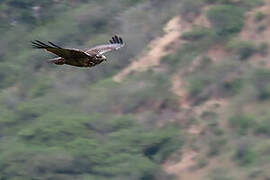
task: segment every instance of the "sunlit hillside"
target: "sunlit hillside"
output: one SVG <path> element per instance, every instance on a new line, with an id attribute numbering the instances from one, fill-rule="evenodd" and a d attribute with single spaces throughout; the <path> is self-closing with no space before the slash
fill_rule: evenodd
<path id="1" fill-rule="evenodd" d="M 270 23 L 270 0 L 264 0 L 112 0 L 108 1 L 102 0 L 1 0 L 0 6 L 0 180 L 167 180 L 244 180 L 251 179 L 270 180 L 270 116 L 269 112 L 270 98 L 270 65 L 269 61 Z M 47 59 L 55 57 L 47 52 L 31 48 L 31 40 L 51 41 L 64 47 L 79 48 L 84 49 L 107 42 L 115 34 L 122 36 L 126 44 L 124 48 L 107 55 L 108 61 L 92 68 L 79 68 L 66 65 L 60 66 L 47 63 Z"/>

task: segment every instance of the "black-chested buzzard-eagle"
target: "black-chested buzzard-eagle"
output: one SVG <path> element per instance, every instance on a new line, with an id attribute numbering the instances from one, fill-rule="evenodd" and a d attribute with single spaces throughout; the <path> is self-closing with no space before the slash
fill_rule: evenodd
<path id="1" fill-rule="evenodd" d="M 85 51 L 77 49 L 75 49 L 63 48 L 49 41 L 48 44 L 46 44 L 38 40 L 36 40 L 32 42 L 32 47 L 40 49 L 44 49 L 58 56 L 58 57 L 49 60 L 49 62 L 59 65 L 67 64 L 68 65 L 80 67 L 91 67 L 101 63 L 101 62 L 106 61 L 106 57 L 102 54 L 124 47 L 124 43 L 121 37 L 117 36 L 114 36 L 109 42 L 109 44 L 107 44 L 96 46 Z"/>

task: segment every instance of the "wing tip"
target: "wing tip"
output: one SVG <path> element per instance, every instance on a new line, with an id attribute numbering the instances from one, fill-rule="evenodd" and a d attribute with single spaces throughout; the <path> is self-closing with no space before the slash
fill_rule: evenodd
<path id="1" fill-rule="evenodd" d="M 45 48 L 44 44 L 41 42 L 37 40 L 33 40 L 35 41 L 31 41 L 31 44 L 33 48 L 42 49 L 40 48 Z"/>
<path id="2" fill-rule="evenodd" d="M 112 40 L 108 41 L 112 44 L 119 44 L 124 45 L 124 42 L 121 36 L 115 35 L 112 37 Z"/>
<path id="3" fill-rule="evenodd" d="M 33 48 L 43 49 L 50 48 L 57 48 L 62 49 L 62 48 L 49 41 L 47 42 L 50 44 L 47 44 L 43 42 L 38 40 L 33 40 L 35 41 L 30 41 L 32 45 Z"/>
<path id="4" fill-rule="evenodd" d="M 63 49 L 61 47 L 49 41 L 48 42 L 49 44 L 56 48 Z"/>

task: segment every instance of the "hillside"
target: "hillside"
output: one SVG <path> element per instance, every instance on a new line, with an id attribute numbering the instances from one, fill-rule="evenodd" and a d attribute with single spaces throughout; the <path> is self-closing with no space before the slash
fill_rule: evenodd
<path id="1" fill-rule="evenodd" d="M 42 179 L 115 180 L 129 179 L 136 180 L 194 179 L 209 180 L 245 180 L 250 179 L 269 180 L 270 154 L 270 125 L 268 108 L 270 104 L 270 66 L 269 61 L 270 23 L 270 0 L 170 0 L 166 1 L 158 0 L 112 0 L 108 1 L 84 0 L 75 1 L 71 0 L 2 0 L 0 4 L 0 31 L 1 35 L 0 48 L 0 180 Z M 66 47 L 83 48 L 107 42 L 113 34 L 120 34 L 126 42 L 126 47 L 114 53 L 108 54 L 108 61 L 91 69 L 76 68 L 68 66 L 56 66 L 46 63 L 46 59 L 53 57 L 45 52 L 31 49 L 30 41 L 36 39 L 51 41 Z"/>

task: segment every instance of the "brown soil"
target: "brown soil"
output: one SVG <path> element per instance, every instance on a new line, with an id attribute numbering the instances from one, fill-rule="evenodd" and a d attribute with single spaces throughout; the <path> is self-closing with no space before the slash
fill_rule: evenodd
<path id="1" fill-rule="evenodd" d="M 120 82 L 128 75 L 133 72 L 139 71 L 140 72 L 160 65 L 160 59 L 175 50 L 176 48 L 172 47 L 168 51 L 168 47 L 173 46 L 177 46 L 178 49 L 185 41 L 180 38 L 183 32 L 190 31 L 193 25 L 198 25 L 207 27 L 211 27 L 211 25 L 203 13 L 192 22 L 188 22 L 180 17 L 175 17 L 168 22 L 164 29 L 164 35 L 152 41 L 149 46 L 149 51 L 143 53 L 126 68 L 115 76 L 113 78 L 115 82 Z M 185 87 L 186 87 L 185 76 L 195 71 L 201 65 L 201 58 L 197 57 L 187 69 L 172 76 L 171 80 L 172 84 L 171 90 L 179 97 L 179 107 L 180 105 L 179 120 L 181 121 L 183 113 L 191 114 L 196 117 L 199 117 L 204 111 L 225 105 L 226 101 L 222 99 L 211 99 L 199 106 L 193 107 L 188 98 L 188 94 Z M 190 144 L 186 143 L 182 149 L 181 153 L 176 155 L 181 157 L 181 162 L 175 162 L 175 159 L 170 159 L 162 165 L 166 172 L 176 175 L 177 179 L 183 179 L 196 180 L 201 179 L 206 175 L 207 169 L 212 168 L 215 164 L 215 159 L 209 161 L 206 167 L 194 171 L 194 167 L 198 164 L 199 152 L 191 148 Z M 188 126 L 186 132 L 189 138 L 194 138 L 198 141 L 200 141 L 200 135 L 203 129 L 204 128 L 200 125 L 193 124 Z M 208 52 L 208 56 L 215 62 L 222 58 L 226 53 L 223 46 L 215 46 Z M 191 143 L 191 139 L 186 140 Z M 207 6 L 204 10 L 207 10 Z"/>
<path id="2" fill-rule="evenodd" d="M 144 71 L 152 67 L 158 66 L 160 63 L 160 59 L 170 53 L 171 53 L 171 51 L 175 50 L 174 48 L 168 49 L 169 45 L 181 46 L 185 41 L 180 38 L 183 33 L 188 31 L 191 30 L 193 25 L 197 25 L 201 26 L 210 27 L 210 23 L 204 15 L 204 13 L 201 14 L 201 15 L 196 18 L 193 22 L 188 22 L 181 18 L 182 17 L 177 16 L 171 19 L 164 28 L 163 31 L 164 31 L 164 35 L 152 41 L 149 46 L 150 51 L 146 52 L 144 52 L 141 56 L 140 54 L 138 59 L 133 61 L 129 66 L 116 75 L 115 75 L 113 79 L 117 82 L 119 82 L 123 80 L 126 76 L 135 71 Z M 207 7 L 203 8 L 203 12 L 209 8 Z"/>
<path id="3" fill-rule="evenodd" d="M 202 152 L 198 152 L 192 149 L 190 145 L 185 145 L 182 149 L 181 158 L 181 162 L 176 162 L 170 159 L 166 162 L 163 165 L 165 171 L 171 174 L 175 174 L 177 179 L 181 180 L 182 179 L 196 180 L 201 179 L 208 179 L 207 174 L 211 169 L 215 168 L 219 164 L 216 159 L 209 159 L 208 165 L 200 169 L 194 169 L 198 162 L 199 157 Z M 185 76 L 195 71 L 199 67 L 200 63 L 200 58 L 196 58 L 190 66 L 183 72 L 174 75 L 171 80 L 172 82 L 172 90 L 175 94 L 179 96 L 179 102 L 180 108 L 190 112 L 196 117 L 198 118 L 206 111 L 213 110 L 217 108 L 222 111 L 225 110 L 227 105 L 228 105 L 228 101 L 224 99 L 217 99 L 213 98 L 198 106 L 194 106 L 188 101 L 187 94 L 184 87 L 186 87 Z M 252 41 L 257 44 L 265 42 L 270 42 L 270 29 L 266 26 L 270 21 L 270 0 L 265 0 L 266 4 L 262 7 L 257 8 L 250 12 L 246 16 L 246 22 L 245 26 L 240 34 L 240 38 L 243 40 L 248 40 Z M 228 54 L 223 45 L 218 44 L 209 49 L 207 54 L 215 63 L 225 58 Z M 202 125 L 198 124 L 190 125 L 186 132 L 194 139 L 198 142 L 203 142 L 200 135 L 203 130 Z M 270 53 L 266 57 L 259 54 L 254 55 L 250 60 L 253 63 L 264 61 L 270 68 L 270 63 L 269 59 Z M 209 22 L 205 21 L 205 17 L 201 16 L 195 20 L 196 24 L 202 24 L 205 26 L 210 27 Z M 255 18 L 257 12 L 262 12 L 267 16 L 260 22 L 256 22 Z M 265 26 L 265 30 L 258 32 L 258 28 L 261 26 Z M 188 136 L 187 142 L 191 142 L 191 140 Z M 270 51 L 270 45 L 269 47 L 269 53 Z"/>
<path id="4" fill-rule="evenodd" d="M 224 47 L 224 45 L 216 44 L 218 45 L 216 45 L 209 49 L 208 53 L 207 51 L 207 56 L 214 62 L 216 62 L 220 60 L 228 55 L 228 51 L 227 53 Z"/>
<path id="5" fill-rule="evenodd" d="M 270 38 L 270 29 L 268 25 L 270 21 L 270 0 L 265 0 L 265 5 L 261 7 L 256 8 L 248 13 L 246 15 L 245 25 L 241 33 L 240 32 L 240 37 L 242 40 L 246 40 L 254 42 L 256 44 L 267 43 L 269 46 Z M 251 62 L 255 65 L 261 65 L 266 66 L 270 68 L 270 64 L 269 59 L 270 53 L 269 53 L 265 56 L 260 55 L 262 54 L 256 54 L 250 58 Z M 256 15 L 258 12 L 262 12 L 265 16 L 265 18 L 264 19 L 260 21 L 256 21 Z M 259 30 L 260 28 L 264 27 L 264 30 Z M 268 52 L 270 52 L 270 45 L 268 48 Z"/>
<path id="6" fill-rule="evenodd" d="M 175 164 L 170 162 L 165 163 L 163 166 L 165 171 L 170 174 L 183 174 L 185 172 L 190 170 L 190 167 L 194 166 L 196 163 L 195 159 L 197 155 L 197 152 L 193 151 L 187 151 L 187 150 L 182 152 L 182 157 L 180 162 Z"/>
<path id="7" fill-rule="evenodd" d="M 164 29 L 165 34 L 163 36 L 156 39 L 151 42 L 149 46 L 150 50 L 150 51 L 139 56 L 140 58 L 132 62 L 129 66 L 119 73 L 113 78 L 116 82 L 119 82 L 125 77 L 129 74 L 134 71 L 144 71 L 151 67 L 159 65 L 159 61 L 161 58 L 169 53 L 166 49 L 167 46 L 177 40 L 180 36 L 183 29 L 181 21 L 182 21 L 180 17 L 174 17 L 173 19 L 168 22 Z"/>
<path id="8" fill-rule="evenodd" d="M 201 63 L 201 57 L 197 57 L 186 70 L 180 72 L 174 75 L 171 80 L 172 82 L 172 90 L 175 94 L 179 96 L 179 103 L 180 109 L 184 110 L 193 116 L 199 118 L 202 113 L 210 109 L 212 110 L 218 107 L 223 106 L 227 104 L 224 99 L 211 99 L 199 106 L 192 106 L 188 99 L 188 94 L 185 87 L 186 87 L 185 76 L 192 73 L 198 69 Z M 194 170 L 194 167 L 198 164 L 199 152 L 193 150 L 189 144 L 186 144 L 182 149 L 181 162 L 174 162 L 173 160 L 169 160 L 163 164 L 165 171 L 170 174 L 175 174 L 178 180 L 183 179 L 196 180 L 201 179 L 206 176 L 206 171 L 213 167 L 215 163 L 215 159 L 209 161 L 207 166 L 200 169 Z M 188 133 L 188 142 L 192 142 L 190 138 L 196 139 L 196 141 L 200 141 L 200 135 L 203 129 L 203 127 L 199 124 L 190 125 L 186 132 Z M 223 57 L 227 54 L 222 46 L 216 46 L 208 52 L 208 56 L 215 62 Z M 210 23 L 206 19 L 205 15 L 200 15 L 194 22 L 194 23 L 208 27 L 210 27 Z"/>

